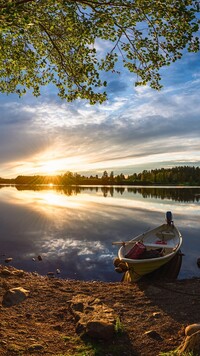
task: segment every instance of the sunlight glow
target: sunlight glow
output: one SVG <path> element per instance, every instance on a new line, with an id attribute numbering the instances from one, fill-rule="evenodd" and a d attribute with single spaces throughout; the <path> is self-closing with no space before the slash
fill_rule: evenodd
<path id="1" fill-rule="evenodd" d="M 45 215 L 52 212 L 54 215 L 56 208 L 58 214 L 59 209 L 65 211 L 65 209 L 76 209 L 81 207 L 84 203 L 75 195 L 67 196 L 62 194 L 58 194 L 52 186 L 50 189 L 46 190 L 36 191 L 28 190 L 20 191 L 20 197 L 17 190 L 13 195 L 13 189 L 8 190 L 7 195 L 7 199 L 10 191 L 10 202 L 15 203 L 15 205 L 21 205 L 32 206 L 33 210 L 35 210 Z"/>
<path id="2" fill-rule="evenodd" d="M 55 159 L 55 160 L 45 162 L 45 164 L 41 164 L 40 168 L 42 173 L 49 174 L 53 174 L 58 172 L 63 169 L 63 165 L 60 161 Z"/>
<path id="3" fill-rule="evenodd" d="M 25 162 L 18 162 L 16 165 L 16 175 L 20 170 L 25 175 L 57 175 L 62 174 L 68 171 L 72 171 L 77 172 L 79 167 L 83 168 L 83 167 L 87 166 L 87 161 L 88 159 L 86 155 L 78 154 L 77 155 L 77 151 L 72 153 L 69 146 L 63 147 L 58 144 L 57 147 L 52 146 L 48 148 L 45 152 L 40 152 L 33 156 L 29 158 L 29 161 Z"/>

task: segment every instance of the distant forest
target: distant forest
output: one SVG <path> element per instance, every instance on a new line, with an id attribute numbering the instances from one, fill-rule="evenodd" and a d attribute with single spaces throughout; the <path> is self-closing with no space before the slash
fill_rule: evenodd
<path id="1" fill-rule="evenodd" d="M 61 175 L 51 176 L 40 176 L 42 175 L 26 176 L 20 175 L 14 179 L 10 179 L 0 178 L 0 184 L 25 184 L 32 185 L 45 184 L 68 185 L 189 185 L 187 186 L 196 185 L 200 185 L 200 167 L 180 166 L 167 169 L 165 168 L 149 170 L 144 170 L 140 173 L 134 173 L 130 175 L 126 176 L 122 173 L 118 175 L 114 175 L 113 171 L 110 172 L 104 171 L 101 177 L 97 175 L 88 177 L 81 175 L 77 173 L 67 172 Z"/>

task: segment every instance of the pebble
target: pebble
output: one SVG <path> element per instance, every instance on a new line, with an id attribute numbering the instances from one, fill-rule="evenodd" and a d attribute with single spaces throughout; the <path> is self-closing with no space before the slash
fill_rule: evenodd
<path id="1" fill-rule="evenodd" d="M 38 277 L 39 275 L 36 271 L 31 273 L 33 274 L 31 275 Z"/>
<path id="2" fill-rule="evenodd" d="M 5 263 L 8 263 L 12 261 L 14 259 L 10 257 L 11 258 L 6 258 L 5 261 Z"/>
<path id="3" fill-rule="evenodd" d="M 196 323 L 194 324 L 188 325 L 185 329 L 185 335 L 188 336 L 189 336 L 196 332 L 200 330 L 200 323 Z"/>
<path id="4" fill-rule="evenodd" d="M 1 275 L 8 276 L 12 275 L 12 272 L 7 269 L 2 269 L 1 271 Z"/>
<path id="5" fill-rule="evenodd" d="M 47 276 L 53 278 L 54 276 L 54 272 L 49 272 L 48 271 Z"/>
<path id="6" fill-rule="evenodd" d="M 154 339 L 158 340 L 162 340 L 162 337 L 154 330 L 151 330 L 147 331 L 144 333 Z"/>
<path id="7" fill-rule="evenodd" d="M 45 348 L 44 347 L 44 346 L 40 344 L 33 344 L 28 347 L 28 351 L 31 352 L 39 351 Z"/>
<path id="8" fill-rule="evenodd" d="M 157 318 L 161 316 L 161 312 L 155 312 L 151 315 L 155 318 Z"/>

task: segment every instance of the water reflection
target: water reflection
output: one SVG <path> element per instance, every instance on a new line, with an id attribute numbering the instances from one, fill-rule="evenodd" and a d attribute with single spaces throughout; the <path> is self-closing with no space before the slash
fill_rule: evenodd
<path id="1" fill-rule="evenodd" d="M 169 199 L 178 201 L 189 202 L 191 201 L 198 202 L 200 201 L 200 187 L 142 187 L 138 187 L 98 186 L 93 187 L 91 186 L 70 186 L 62 187 L 64 186 L 44 185 L 15 185 L 16 189 L 20 191 L 28 190 L 37 191 L 43 191 L 48 189 L 52 189 L 54 191 L 61 192 L 68 196 L 80 194 L 84 192 L 91 192 L 102 193 L 103 197 L 118 195 L 123 195 L 127 193 L 136 195 L 140 195 L 144 198 Z"/>
<path id="2" fill-rule="evenodd" d="M 20 268 L 45 274 L 50 271 L 62 270 L 60 276 L 66 278 L 74 278 L 84 280 L 96 280 L 113 281 L 120 280 L 122 276 L 115 274 L 112 262 L 117 253 L 117 248 L 112 246 L 112 241 L 129 239 L 129 238 L 161 223 L 167 210 L 172 210 L 176 223 L 184 236 L 183 249 L 185 255 L 179 278 L 199 276 L 199 270 L 196 264 L 200 244 L 199 235 L 199 210 L 200 188 L 172 188 L 164 187 L 160 188 L 138 187 L 81 187 L 25 186 L 4 186 L 0 193 L 0 221 L 1 233 L 0 237 L 1 245 L 1 263 L 4 263 L 5 257 L 13 257 L 13 265 Z M 37 255 L 42 255 L 43 261 L 37 261 Z"/>

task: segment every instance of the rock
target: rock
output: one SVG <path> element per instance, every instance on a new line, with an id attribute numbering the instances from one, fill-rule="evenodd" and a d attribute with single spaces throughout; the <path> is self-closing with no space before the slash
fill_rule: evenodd
<path id="1" fill-rule="evenodd" d="M 178 350 L 178 355 L 187 354 L 185 353 L 193 352 L 195 356 L 196 355 L 200 355 L 200 331 L 196 331 L 198 332 L 193 333 L 189 336 L 186 337 L 184 344 L 179 347 Z"/>
<path id="2" fill-rule="evenodd" d="M 200 269 L 200 258 L 198 258 L 197 261 L 197 265 Z"/>
<path id="3" fill-rule="evenodd" d="M 109 340 L 114 336 L 115 328 L 117 317 L 112 309 L 107 306 L 98 299 L 85 295 L 77 295 L 72 298 L 71 305 L 71 310 L 77 322 L 76 328 L 76 332 L 80 334 L 85 334 L 91 337 L 96 339 L 100 339 Z"/>
<path id="4" fill-rule="evenodd" d="M 164 339 L 160 336 L 159 332 L 158 334 L 155 330 L 148 330 L 150 331 L 146 331 L 145 334 L 156 340 L 162 340 Z"/>
<path id="5" fill-rule="evenodd" d="M 0 275 L 5 276 L 11 276 L 12 274 L 12 272 L 6 268 L 5 268 L 1 270 Z"/>
<path id="6" fill-rule="evenodd" d="M 7 290 L 3 297 L 2 304 L 2 305 L 6 307 L 10 307 L 14 305 L 18 304 L 24 300 L 26 299 L 29 294 L 29 291 L 21 287 L 16 287 L 18 288 L 14 288 Z"/>
<path id="7" fill-rule="evenodd" d="M 41 261 L 42 261 L 42 259 L 41 255 L 38 255 L 38 260 Z"/>
<path id="8" fill-rule="evenodd" d="M 33 344 L 28 347 L 28 351 L 31 352 L 39 351 L 44 349 L 44 346 L 40 344 Z"/>
<path id="9" fill-rule="evenodd" d="M 194 324 L 192 324 L 186 327 L 185 330 L 185 335 L 188 336 L 189 336 L 196 332 L 200 330 L 200 324 L 196 323 Z"/>
<path id="10" fill-rule="evenodd" d="M 5 263 L 8 263 L 12 261 L 14 259 L 10 257 L 11 258 L 6 258 L 5 261 Z"/>
<path id="11" fill-rule="evenodd" d="M 59 274 L 61 273 L 60 269 L 56 269 L 56 273 Z"/>
<path id="12" fill-rule="evenodd" d="M 20 277 L 24 276 L 24 273 L 26 273 L 22 270 L 12 269 L 14 270 L 9 270 L 9 269 L 5 267 L 6 268 L 4 268 L 0 271 L 0 275 L 5 276 L 15 276 Z"/>
<path id="13" fill-rule="evenodd" d="M 23 277 L 25 273 L 23 270 L 14 270 L 12 273 L 13 275 L 19 277 Z"/>
<path id="14" fill-rule="evenodd" d="M 114 333 L 114 331 L 113 324 L 110 323 L 106 321 L 102 320 L 96 321 L 98 320 L 93 320 L 95 321 L 88 321 L 87 324 L 87 332 L 88 336 L 89 336 L 96 339 L 104 339 L 108 340 L 112 338 Z"/>
<path id="15" fill-rule="evenodd" d="M 155 312 L 151 315 L 155 318 L 157 318 L 161 317 L 162 313 L 161 315 L 161 312 Z"/>
<path id="16" fill-rule="evenodd" d="M 48 272 L 47 275 L 48 277 L 53 278 L 54 276 L 54 272 Z"/>

